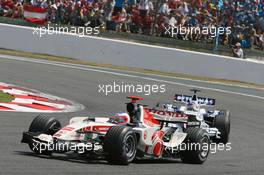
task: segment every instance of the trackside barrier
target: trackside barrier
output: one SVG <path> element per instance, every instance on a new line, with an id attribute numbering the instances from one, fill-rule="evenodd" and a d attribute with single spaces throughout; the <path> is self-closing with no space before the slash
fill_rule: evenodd
<path id="1" fill-rule="evenodd" d="M 0 24 L 0 48 L 10 49 L 58 56 L 62 56 L 99 63 L 141 68 L 162 71 L 179 73 L 221 79 L 226 79 L 253 83 L 264 84 L 264 64 L 260 62 L 255 62 L 246 60 L 242 60 L 208 54 L 203 54 L 189 51 L 185 51 L 177 49 L 161 47 L 115 40 L 96 37 L 80 37 L 68 34 L 58 35 L 45 35 L 40 38 L 38 35 L 33 35 L 33 30 L 23 27 Z"/>

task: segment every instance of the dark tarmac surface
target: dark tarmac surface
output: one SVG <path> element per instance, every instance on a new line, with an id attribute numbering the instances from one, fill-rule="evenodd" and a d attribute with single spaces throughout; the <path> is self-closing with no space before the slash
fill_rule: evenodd
<path id="1" fill-rule="evenodd" d="M 257 98 L 228 93 L 224 93 L 211 90 L 202 90 L 201 96 L 216 98 L 217 102 L 219 108 L 229 109 L 231 113 L 231 134 L 230 139 L 232 151 L 219 151 L 215 154 L 210 154 L 207 161 L 202 165 L 197 165 L 183 164 L 180 160 L 174 161 L 161 160 L 161 161 L 146 160 L 133 163 L 128 166 L 118 166 L 110 165 L 105 161 L 89 161 L 85 159 L 72 156 L 58 155 L 57 154 L 51 157 L 37 156 L 30 151 L 27 145 L 20 143 L 22 132 L 28 129 L 30 123 L 37 114 L 29 113 L 0 112 L 0 148 L 1 152 L 0 161 L 0 174 L 91 174 L 124 174 L 128 175 L 133 174 L 198 174 L 238 174 L 242 175 L 255 174 L 263 175 L 264 170 L 264 152 L 263 148 L 264 142 L 264 98 Z M 34 89 L 78 102 L 87 107 L 82 111 L 71 113 L 63 113 L 47 114 L 47 115 L 56 117 L 65 125 L 71 117 L 86 115 L 101 115 L 99 116 L 111 115 L 117 112 L 125 111 L 126 95 L 133 95 L 129 93 L 114 93 L 107 95 L 98 92 L 98 85 L 124 82 L 126 84 L 149 84 L 166 85 L 166 93 L 158 93 L 148 96 L 144 96 L 145 100 L 142 103 L 152 106 L 158 101 L 167 101 L 173 97 L 174 93 L 189 93 L 189 87 L 163 82 L 159 82 L 132 77 L 127 77 L 99 72 L 54 66 L 42 64 L 26 62 L 4 59 L 0 59 L 0 81 Z M 264 97 L 264 91 L 258 91 L 236 88 L 206 84 L 206 87 L 213 88 L 220 88 L 226 90 L 231 90 L 240 93 L 252 93 L 250 94 Z M 171 79 L 167 81 L 173 81 L 200 86 L 204 83 L 184 80 Z"/>

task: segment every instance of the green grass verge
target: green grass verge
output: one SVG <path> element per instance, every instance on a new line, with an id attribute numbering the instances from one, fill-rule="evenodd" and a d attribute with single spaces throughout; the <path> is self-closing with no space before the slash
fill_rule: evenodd
<path id="1" fill-rule="evenodd" d="M 13 96 L 7 93 L 5 93 L 2 91 L 0 91 L 0 102 L 11 102 L 13 100 Z"/>
<path id="2" fill-rule="evenodd" d="M 35 27 L 39 26 L 39 25 L 25 21 L 26 20 L 12 18 L 6 17 L 0 17 L 0 23 L 9 24 L 18 25 L 22 26 Z"/>
<path id="3" fill-rule="evenodd" d="M 251 83 L 237 81 L 222 79 L 216 79 L 208 77 L 203 77 L 195 76 L 187 74 L 177 73 L 165 72 L 140 68 L 129 67 L 112 65 L 110 64 L 100 64 L 92 62 L 74 59 L 73 58 L 61 57 L 44 54 L 40 54 L 28 52 L 3 49 L 0 48 L 0 54 L 18 56 L 27 57 L 31 58 L 38 59 L 53 61 L 68 63 L 75 64 L 91 66 L 102 68 L 108 68 L 118 70 L 137 72 L 138 73 L 159 75 L 171 77 L 181 78 L 193 80 L 198 80 L 216 84 L 219 84 L 233 86 L 249 88 L 258 89 L 264 90 L 264 85 L 255 84 Z"/>

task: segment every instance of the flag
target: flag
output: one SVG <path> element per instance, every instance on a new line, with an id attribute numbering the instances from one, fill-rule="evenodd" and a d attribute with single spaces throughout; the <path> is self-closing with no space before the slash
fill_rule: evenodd
<path id="1" fill-rule="evenodd" d="M 24 14 L 25 20 L 29 22 L 38 24 L 42 25 L 45 24 L 46 19 L 47 15 L 47 9 L 45 8 L 36 7 L 29 5 L 25 5 L 24 8 Z"/>

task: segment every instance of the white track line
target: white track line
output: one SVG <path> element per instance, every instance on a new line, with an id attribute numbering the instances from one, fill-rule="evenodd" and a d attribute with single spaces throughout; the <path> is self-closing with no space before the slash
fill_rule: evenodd
<path id="1" fill-rule="evenodd" d="M 139 72 L 128 70 L 120 70 L 112 68 L 96 66 L 85 65 L 77 64 L 72 64 L 63 62 L 53 61 L 51 62 L 56 63 L 62 63 L 66 65 L 68 64 L 73 65 L 78 65 L 79 67 L 84 66 L 87 68 L 89 68 L 101 70 L 106 70 L 114 72 L 121 71 L 119 72 L 124 72 L 128 74 L 130 73 L 131 74 L 146 75 L 153 76 L 161 78 L 168 78 L 178 80 L 184 80 L 201 83 L 205 83 L 219 85 L 227 86 L 232 87 L 237 87 L 251 89 L 254 89 L 249 86 L 240 84 L 232 84 L 231 82 L 227 84 L 228 83 L 219 82 L 215 81 L 201 80 L 188 78 L 180 77 L 174 77 L 166 75 L 162 75 L 150 73 L 147 73 L 145 74 L 141 72 Z M 24 59 L 25 59 L 25 57 L 16 56 L 0 54 L 0 58 L 8 58 L 13 59 L 10 57 L 18 57 Z M 31 58 L 26 58 L 28 59 L 33 59 Z M 262 89 L 257 89 L 260 90 Z"/>
<path id="2" fill-rule="evenodd" d="M 203 55 L 208 56 L 212 56 L 221 58 L 230 59 L 237 61 L 251 62 L 252 63 L 264 64 L 264 61 L 262 61 L 251 59 L 238 59 L 233 57 L 221 55 L 215 54 L 206 53 L 202 52 L 186 50 L 182 49 L 173 48 L 162 46 L 152 45 L 148 44 L 144 44 L 135 42 L 119 40 L 117 39 L 113 39 L 101 37 L 89 36 L 85 36 L 72 33 L 67 33 L 61 32 L 60 35 L 66 35 L 80 37 L 80 35 L 83 39 L 83 37 L 88 38 L 99 40 L 110 41 L 120 43 L 135 45 L 140 46 L 146 47 L 163 49 L 167 50 L 178 51 L 187 53 Z M 18 28 L 30 30 L 34 30 L 34 28 L 33 27 L 29 27 L 23 26 L 15 25 L 0 23 L 0 26 L 6 26 L 16 28 Z M 32 36 L 34 36 L 33 33 Z M 58 36 L 59 38 L 59 35 Z"/>
<path id="3" fill-rule="evenodd" d="M 196 88 L 207 90 L 209 90 L 223 93 L 234 94 L 243 96 L 256 98 L 264 100 L 264 98 L 263 96 L 259 96 L 243 93 L 242 93 L 231 91 L 220 89 L 212 88 L 201 86 L 187 84 L 183 83 L 179 83 L 172 81 L 165 80 L 154 78 L 147 77 L 141 76 L 133 75 L 126 73 L 120 73 L 108 70 L 104 70 L 88 67 L 82 65 L 82 67 L 79 66 L 74 64 L 67 63 L 57 62 L 42 60 L 38 60 L 29 58 L 13 56 L 6 56 L 0 55 L 1 58 L 3 58 L 20 61 L 34 63 L 50 65 L 60 67 L 68 68 L 86 71 L 90 71 L 108 74 L 126 77 L 136 78 L 153 81 L 170 84 L 175 85 L 179 85 L 187 87 Z"/>

